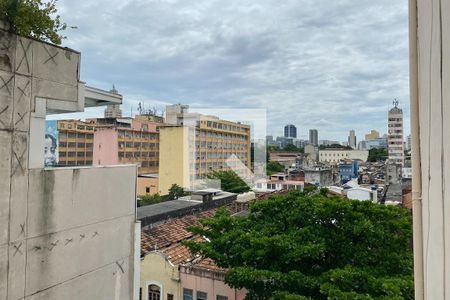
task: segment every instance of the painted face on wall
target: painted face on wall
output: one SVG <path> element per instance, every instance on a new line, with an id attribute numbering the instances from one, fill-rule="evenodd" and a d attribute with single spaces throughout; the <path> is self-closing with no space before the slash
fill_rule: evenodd
<path id="1" fill-rule="evenodd" d="M 55 166 L 57 161 L 56 151 L 57 147 L 56 142 L 56 138 L 48 134 L 45 135 L 44 154 L 44 165 L 47 166 Z"/>

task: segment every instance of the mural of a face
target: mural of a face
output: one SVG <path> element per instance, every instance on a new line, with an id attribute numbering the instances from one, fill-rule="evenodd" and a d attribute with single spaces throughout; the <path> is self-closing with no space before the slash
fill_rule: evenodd
<path id="1" fill-rule="evenodd" d="M 51 136 L 50 134 L 46 134 L 45 136 L 44 161 L 45 166 L 55 166 L 57 161 L 56 151 L 57 147 L 56 141 L 55 137 Z"/>

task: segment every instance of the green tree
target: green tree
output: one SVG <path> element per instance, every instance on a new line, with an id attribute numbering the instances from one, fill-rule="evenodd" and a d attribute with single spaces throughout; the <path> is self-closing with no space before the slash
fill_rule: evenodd
<path id="1" fill-rule="evenodd" d="M 385 161 L 386 160 L 388 156 L 388 150 L 383 148 L 377 149 L 373 148 L 375 149 L 370 149 L 369 152 L 368 161 L 371 162 L 375 162 L 381 160 L 381 161 Z"/>
<path id="2" fill-rule="evenodd" d="M 326 198 L 315 191 L 304 192 L 292 191 L 287 195 L 273 197 L 266 201 L 258 201 L 250 207 L 249 217 L 232 217 L 226 209 L 220 209 L 213 218 L 202 220 L 200 226 L 190 228 L 193 232 L 209 239 L 208 243 L 189 241 L 184 243 L 194 252 L 213 259 L 218 266 L 228 269 L 225 280 L 228 285 L 235 288 L 246 288 L 248 292 L 247 299 L 383 299 L 414 299 L 413 278 L 413 255 L 410 246 L 412 235 L 411 216 L 408 210 L 396 207 L 374 204 L 369 201 L 354 201 L 337 197 Z"/>
<path id="3" fill-rule="evenodd" d="M 293 152 L 302 152 L 302 149 L 299 148 L 294 145 L 290 144 L 286 145 L 283 149 L 284 151 Z"/>
<path id="4" fill-rule="evenodd" d="M 161 202 L 161 197 L 159 193 L 155 193 L 157 194 L 149 195 L 151 194 L 146 194 L 139 197 L 138 202 L 138 207 L 148 205 L 155 204 Z"/>
<path id="5" fill-rule="evenodd" d="M 60 20 L 60 16 L 57 15 L 56 0 L 45 1 L 39 0 L 0 0 L 0 18 L 8 22 L 16 33 L 20 35 L 33 38 L 44 41 L 48 41 L 58 45 L 61 44 L 63 37 L 58 33 L 61 31 L 66 29 L 67 25 Z"/>
<path id="6" fill-rule="evenodd" d="M 274 173 L 280 172 L 284 172 L 285 167 L 278 162 L 276 161 L 268 161 L 266 167 L 266 171 L 267 175 L 271 175 Z"/>
<path id="7" fill-rule="evenodd" d="M 172 199 L 178 199 L 178 198 L 186 195 L 184 188 L 176 184 L 173 184 L 169 189 L 169 198 Z"/>
<path id="8" fill-rule="evenodd" d="M 231 171 L 215 171 L 207 176 L 210 179 L 217 179 L 221 181 L 221 187 L 223 191 L 225 191 L 235 193 L 239 193 L 246 192 L 250 190 L 250 188 L 235 172 Z"/>
<path id="9" fill-rule="evenodd" d="M 333 144 L 329 145 L 321 145 L 319 146 L 319 150 L 332 149 L 339 149 L 348 150 L 352 150 L 353 148 L 349 146 L 345 146 L 338 144 Z"/>

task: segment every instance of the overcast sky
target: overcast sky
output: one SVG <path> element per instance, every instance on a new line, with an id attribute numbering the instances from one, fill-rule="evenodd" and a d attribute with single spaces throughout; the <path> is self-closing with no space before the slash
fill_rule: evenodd
<path id="1" fill-rule="evenodd" d="M 138 101 L 143 101 L 147 107 L 164 108 L 166 104 L 177 103 L 190 104 L 192 108 L 266 108 L 268 119 L 267 133 L 281 136 L 283 127 L 287 123 L 295 124 L 300 138 L 306 138 L 309 128 L 319 129 L 319 139 L 346 140 L 350 129 L 355 129 L 359 139 L 370 129 L 376 129 L 384 133 L 387 131 L 387 113 L 394 97 L 398 98 L 405 114 L 406 133 L 409 133 L 408 55 L 408 31 L 407 0 L 251 0 L 77 0 L 60 0 L 58 4 L 62 20 L 79 29 L 68 29 L 64 34 L 68 37 L 62 44 L 82 52 L 81 77 L 89 85 L 109 90 L 113 82 L 124 97 L 123 113 L 129 116 L 132 106 L 135 113 Z M 91 109 L 77 118 L 103 116 L 103 109 Z"/>

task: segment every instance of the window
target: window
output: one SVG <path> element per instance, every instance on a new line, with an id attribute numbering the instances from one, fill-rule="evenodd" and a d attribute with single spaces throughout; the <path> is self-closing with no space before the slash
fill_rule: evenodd
<path id="1" fill-rule="evenodd" d="M 160 300 L 161 293 L 160 288 L 159 286 L 153 284 L 148 286 L 148 300 Z"/>
<path id="2" fill-rule="evenodd" d="M 207 300 L 207 293 L 199 291 L 197 291 L 197 300 Z"/>
<path id="3" fill-rule="evenodd" d="M 146 193 L 149 194 L 150 192 L 150 187 L 146 187 Z M 168 293 L 168 295 L 169 295 L 169 294 Z M 173 298 L 173 295 L 172 296 Z M 168 298 L 168 300 L 169 300 L 169 299 Z"/>
<path id="4" fill-rule="evenodd" d="M 193 291 L 190 289 L 183 289 L 183 300 L 192 300 L 193 298 Z"/>
<path id="5" fill-rule="evenodd" d="M 216 298 L 216 300 L 228 300 L 228 297 L 227 296 L 217 295 Z"/>
<path id="6" fill-rule="evenodd" d="M 174 298 L 173 294 L 167 294 L 167 300 L 173 300 Z"/>

